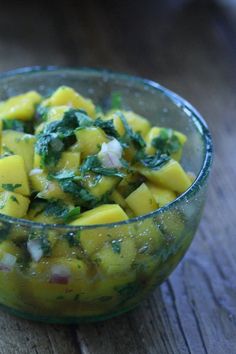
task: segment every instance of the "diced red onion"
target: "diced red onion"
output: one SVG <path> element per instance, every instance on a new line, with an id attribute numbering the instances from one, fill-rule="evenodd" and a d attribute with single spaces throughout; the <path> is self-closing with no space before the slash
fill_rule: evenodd
<path id="1" fill-rule="evenodd" d="M 43 255 L 43 251 L 42 246 L 40 240 L 34 239 L 33 240 L 29 240 L 27 243 L 27 248 L 30 254 L 32 259 L 36 262 L 38 262 L 40 260 Z"/>
<path id="2" fill-rule="evenodd" d="M 57 264 L 59 265 L 53 265 L 51 269 L 51 272 L 50 283 L 63 284 L 68 284 L 70 276 L 70 271 L 66 266 Z"/>
<path id="3" fill-rule="evenodd" d="M 98 155 L 103 167 L 106 168 L 121 168 L 122 166 L 120 159 L 121 159 L 122 155 L 122 147 L 118 140 L 114 139 L 110 141 L 110 142 L 102 144 L 101 149 Z"/>

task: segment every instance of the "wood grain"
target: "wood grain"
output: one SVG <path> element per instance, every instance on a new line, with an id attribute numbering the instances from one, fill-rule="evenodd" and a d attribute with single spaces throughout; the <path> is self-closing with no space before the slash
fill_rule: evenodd
<path id="1" fill-rule="evenodd" d="M 184 259 L 169 279 L 135 310 L 121 317 L 95 324 L 71 326 L 45 325 L 22 320 L 1 312 L 0 323 L 0 354 L 18 353 L 59 354 L 76 353 L 89 354 L 136 353 L 161 354 L 236 353 L 236 241 L 235 220 L 236 198 L 235 188 L 236 170 L 235 143 L 236 132 L 235 115 L 236 64 L 235 27 L 224 12 L 211 1 L 198 1 L 193 4 L 182 0 L 182 6 L 176 7 L 176 1 L 154 2 L 117 2 L 88 0 L 80 3 L 71 1 L 67 3 L 52 1 L 47 3 L 17 2 L 15 7 L 5 4 L 0 11 L 0 71 L 28 65 L 48 64 L 104 67 L 148 77 L 178 92 L 196 105 L 208 121 L 215 143 L 215 158 L 205 213 L 193 244 Z"/>

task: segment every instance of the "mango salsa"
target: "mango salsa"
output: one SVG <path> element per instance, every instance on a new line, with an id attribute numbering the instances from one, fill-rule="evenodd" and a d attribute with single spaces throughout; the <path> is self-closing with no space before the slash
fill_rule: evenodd
<path id="1" fill-rule="evenodd" d="M 162 267 L 165 260 L 182 248 L 181 240 L 186 232 L 183 214 L 179 213 L 154 212 L 170 203 L 187 190 L 195 178 L 182 164 L 181 159 L 187 138 L 184 134 L 168 127 L 152 126 L 148 119 L 126 107 L 114 107 L 112 103 L 99 107 L 89 98 L 69 86 L 60 86 L 48 96 L 43 97 L 35 91 L 26 92 L 0 103 L 0 214 L 3 214 L 0 244 L 0 303 L 34 314 L 57 316 L 61 312 L 68 316 L 97 316 L 113 310 L 118 313 L 120 308 L 138 302 L 138 295 L 144 289 L 150 289 L 156 281 L 158 267 Z M 27 227 L 23 230 L 17 226 L 21 221 L 12 219 L 9 227 L 4 225 L 5 220 L 11 217 L 25 219 Z M 151 219 L 141 217 L 153 212 Z"/>

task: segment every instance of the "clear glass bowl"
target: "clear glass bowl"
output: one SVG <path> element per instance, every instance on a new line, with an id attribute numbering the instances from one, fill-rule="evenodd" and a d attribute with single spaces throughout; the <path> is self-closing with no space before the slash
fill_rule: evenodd
<path id="1" fill-rule="evenodd" d="M 23 262 L 19 262 L 9 271 L 0 266 L 0 305 L 16 315 L 30 319 L 56 323 L 77 323 L 85 321 L 95 321 L 112 317 L 132 309 L 158 285 L 162 283 L 179 263 L 192 241 L 201 217 L 206 193 L 206 187 L 212 159 L 212 142 L 206 123 L 196 110 L 187 102 L 172 92 L 151 81 L 103 70 L 60 68 L 49 67 L 43 68 L 36 67 L 22 69 L 0 75 L 0 100 L 33 89 L 45 95 L 49 94 L 60 85 L 68 85 L 94 100 L 96 104 L 105 105 L 112 92 L 119 91 L 123 98 L 123 106 L 132 110 L 148 118 L 154 125 L 170 127 L 186 134 L 188 138 L 183 155 L 183 165 L 187 171 L 193 172 L 197 177 L 191 187 L 170 204 L 149 214 L 131 219 L 127 221 L 110 224 L 79 227 L 40 224 L 20 219 L 8 217 L 0 214 L 0 250 L 5 240 L 10 240 L 23 249 Z M 39 235 L 46 235 L 51 239 L 57 240 L 53 247 L 52 254 L 38 263 L 31 262 L 25 246 L 30 232 Z M 52 270 L 59 268 L 63 272 L 68 274 L 57 283 L 50 282 Z M 121 253 L 111 253 L 112 246 L 118 242 L 123 244 Z"/>

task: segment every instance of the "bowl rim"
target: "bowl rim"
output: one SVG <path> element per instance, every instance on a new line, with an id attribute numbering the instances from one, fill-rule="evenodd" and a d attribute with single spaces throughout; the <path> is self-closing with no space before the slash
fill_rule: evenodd
<path id="1" fill-rule="evenodd" d="M 189 188 L 170 203 L 149 213 L 129 219 L 124 221 L 109 223 L 89 225 L 82 225 L 74 226 L 67 224 L 48 224 L 36 222 L 25 219 L 8 216 L 0 213 L 0 222 L 7 222 L 10 224 L 17 224 L 17 226 L 30 227 L 37 229 L 64 230 L 68 232 L 78 232 L 78 231 L 101 228 L 111 228 L 120 226 L 133 224 L 151 218 L 155 217 L 165 212 L 170 210 L 186 199 L 190 196 L 196 195 L 198 191 L 207 179 L 212 165 L 213 153 L 212 138 L 207 123 L 199 112 L 186 100 L 174 92 L 154 81 L 136 76 L 117 72 L 109 69 L 85 67 L 50 66 L 49 66 L 30 66 L 7 71 L 0 74 L 0 82 L 2 79 L 24 75 L 38 74 L 48 72 L 55 72 L 62 73 L 63 71 L 68 72 L 75 72 L 82 73 L 86 72 L 89 74 L 106 75 L 113 79 L 117 79 L 126 82 L 130 81 L 153 89 L 163 94 L 186 113 L 193 122 L 198 132 L 203 140 L 205 150 L 201 168 L 196 178 Z"/>

